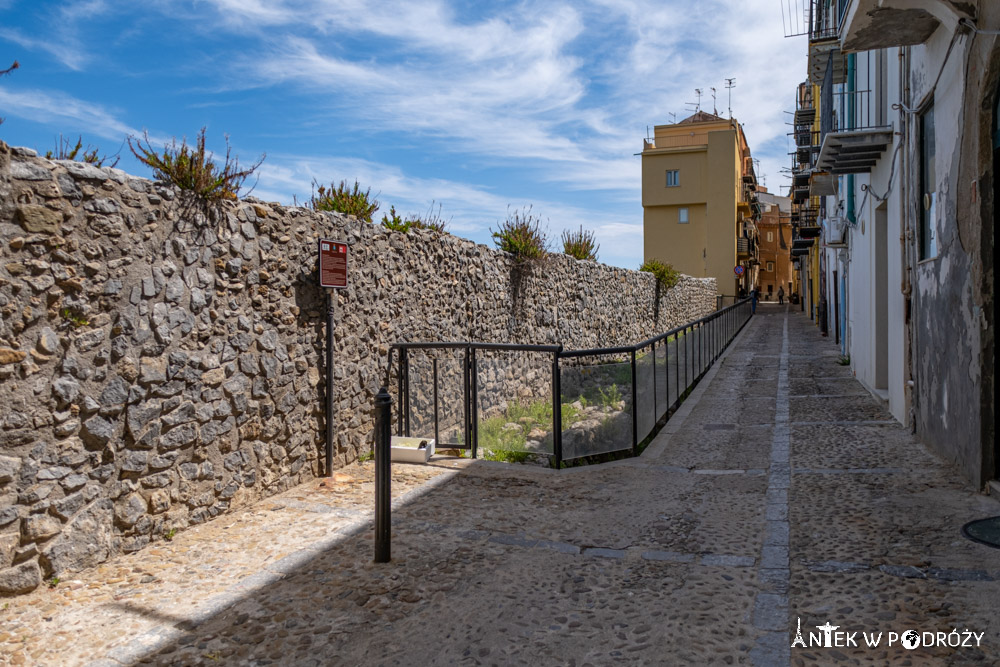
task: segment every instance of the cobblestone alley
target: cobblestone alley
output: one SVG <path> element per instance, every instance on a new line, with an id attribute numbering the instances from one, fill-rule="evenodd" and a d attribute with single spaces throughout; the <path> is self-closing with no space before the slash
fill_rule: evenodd
<path id="1" fill-rule="evenodd" d="M 965 539 L 959 529 L 970 520 L 1000 513 L 998 501 L 976 493 L 887 414 L 841 364 L 833 341 L 821 338 L 803 312 L 766 304 L 640 458 L 567 471 L 439 458 L 429 466 L 394 465 L 393 563 L 372 565 L 372 463 L 350 466 L 331 480 L 319 480 L 27 596 L 1 602 L 0 663 L 30 665 L 375 665 L 838 664 L 1000 664 L 1000 551 Z M 902 635 L 908 630 L 932 634 L 934 646 L 907 647 Z M 792 646 L 800 620 L 805 646 Z M 879 646 L 869 647 L 863 638 L 880 633 Z M 947 645 L 954 629 L 965 646 Z M 826 636 L 817 626 L 839 628 Z"/>

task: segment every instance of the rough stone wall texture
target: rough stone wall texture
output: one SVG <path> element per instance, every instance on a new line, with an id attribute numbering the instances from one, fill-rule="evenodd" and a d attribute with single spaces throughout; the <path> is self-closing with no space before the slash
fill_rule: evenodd
<path id="1" fill-rule="evenodd" d="M 44 579 L 82 569 L 298 483 L 321 472 L 325 423 L 323 357 L 326 299 L 316 284 L 316 241 L 321 236 L 352 242 L 351 287 L 336 294 L 336 468 L 370 448 L 372 398 L 385 378 L 387 347 L 395 341 L 434 340 L 557 343 L 573 348 L 632 343 L 707 313 L 714 307 L 715 281 L 686 278 L 661 295 L 651 275 L 558 256 L 517 279 L 509 256 L 466 240 L 423 230 L 406 235 L 344 217 L 247 199 L 207 211 L 169 186 L 73 161 L 52 161 L 0 144 L 0 595 L 30 591 Z"/>

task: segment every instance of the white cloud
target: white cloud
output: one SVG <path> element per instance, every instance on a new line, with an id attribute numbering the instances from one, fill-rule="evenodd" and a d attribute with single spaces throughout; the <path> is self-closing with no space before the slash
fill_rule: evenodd
<path id="1" fill-rule="evenodd" d="M 122 141 L 129 134 L 138 134 L 135 130 L 117 118 L 114 112 L 110 111 L 99 105 L 90 103 L 57 91 L 46 91 L 34 89 L 18 90 L 0 88 L 0 106 L 6 115 L 11 115 L 35 122 L 57 124 L 61 127 L 67 125 L 73 131 Z"/>
<path id="2" fill-rule="evenodd" d="M 0 38 L 14 43 L 26 49 L 43 51 L 49 54 L 69 68 L 76 71 L 81 71 L 87 60 L 86 56 L 75 43 L 49 37 L 42 39 L 36 39 L 26 36 L 15 30 L 7 28 L 0 28 Z M 25 61 L 24 56 L 20 60 Z"/>
<path id="3" fill-rule="evenodd" d="M 641 261 L 642 223 L 627 222 L 642 214 L 637 200 L 631 208 L 616 203 L 603 209 L 574 206 L 555 200 L 520 201 L 515 194 L 496 191 L 479 186 L 445 179 L 416 177 L 395 166 L 353 158 L 317 158 L 309 156 L 271 155 L 259 170 L 260 178 L 253 195 L 265 200 L 292 203 L 293 194 L 301 206 L 309 200 L 313 180 L 328 186 L 330 179 L 347 180 L 351 186 L 356 178 L 362 185 L 377 183 L 379 188 L 370 193 L 380 201 L 380 208 L 375 217 L 377 221 L 393 205 L 401 216 L 427 213 L 432 201 L 441 205 L 441 216 L 450 222 L 447 229 L 454 233 L 491 246 L 490 230 L 506 217 L 508 208 L 519 209 L 531 204 L 533 213 L 540 216 L 556 251 L 562 230 L 593 229 L 601 246 L 600 258 L 605 262 L 635 268 Z"/>

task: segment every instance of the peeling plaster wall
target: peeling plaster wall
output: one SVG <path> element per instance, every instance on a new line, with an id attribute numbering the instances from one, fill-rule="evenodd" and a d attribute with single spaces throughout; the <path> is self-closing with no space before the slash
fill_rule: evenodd
<path id="1" fill-rule="evenodd" d="M 957 465 L 972 483 L 980 488 L 992 473 L 984 467 L 982 428 L 982 288 L 976 279 L 981 227 L 984 222 L 968 205 L 973 195 L 971 179 L 961 176 L 967 160 L 975 161 L 976 150 L 969 145 L 974 129 L 961 122 L 969 105 L 976 105 L 972 92 L 978 90 L 981 70 L 966 81 L 966 64 L 970 56 L 969 36 L 959 38 L 938 80 L 951 35 L 947 30 L 938 30 L 926 44 L 912 49 L 910 85 L 914 104 L 933 98 L 936 118 L 937 232 L 937 256 L 918 263 L 914 270 L 913 313 L 911 327 L 915 425 L 918 437 Z M 910 181 L 913 193 L 919 193 L 919 146 L 916 114 L 910 120 Z M 912 221 L 921 219 L 916 196 L 908 203 Z M 937 79 L 937 89 L 931 89 Z"/>
<path id="2" fill-rule="evenodd" d="M 59 576 L 141 548 L 169 533 L 286 489 L 319 474 L 325 431 L 325 296 L 316 285 L 316 239 L 333 238 L 352 243 L 350 288 L 336 292 L 335 468 L 348 463 L 371 446 L 373 398 L 384 378 L 389 344 L 409 340 L 479 340 L 491 342 L 560 343 L 571 348 L 628 345 L 713 311 L 716 281 L 683 277 L 677 287 L 660 292 L 652 275 L 558 256 L 518 278 L 509 255 L 451 235 L 419 230 L 407 235 L 337 215 L 251 200 L 225 203 L 208 212 L 171 187 L 79 162 L 46 160 L 0 144 L 0 595 L 32 591 L 44 577 Z"/>

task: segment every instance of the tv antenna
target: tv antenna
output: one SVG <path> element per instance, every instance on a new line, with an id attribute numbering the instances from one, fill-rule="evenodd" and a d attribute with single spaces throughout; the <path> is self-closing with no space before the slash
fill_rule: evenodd
<path id="1" fill-rule="evenodd" d="M 671 120 L 671 124 L 676 124 L 676 113 L 672 112 L 668 112 L 668 116 L 669 116 Z"/>
<path id="2" fill-rule="evenodd" d="M 712 87 L 710 88 L 713 100 L 713 114 L 716 115 L 718 114 L 717 110 L 716 95 L 716 87 Z"/>
<path id="3" fill-rule="evenodd" d="M 735 88 L 735 77 L 731 78 L 726 78 L 726 87 L 728 91 L 728 104 L 729 118 L 732 119 L 731 98 L 731 91 L 734 86 Z"/>
<path id="4" fill-rule="evenodd" d="M 697 103 L 684 103 L 687 105 L 692 105 L 695 107 L 694 110 L 695 112 L 700 111 L 700 103 L 702 94 L 702 90 L 696 88 L 695 91 L 697 98 Z"/>

